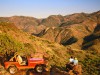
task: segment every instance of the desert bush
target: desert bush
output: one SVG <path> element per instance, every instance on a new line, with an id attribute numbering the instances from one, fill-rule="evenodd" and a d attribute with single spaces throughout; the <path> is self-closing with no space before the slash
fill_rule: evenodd
<path id="1" fill-rule="evenodd" d="M 100 64 L 100 58 L 99 57 L 93 58 L 88 55 L 84 60 L 82 63 L 83 65 L 83 72 L 84 70 L 83 74 L 86 75 L 99 75 L 99 70 L 100 70 L 99 66 L 96 65 L 100 65 L 99 62 Z"/>

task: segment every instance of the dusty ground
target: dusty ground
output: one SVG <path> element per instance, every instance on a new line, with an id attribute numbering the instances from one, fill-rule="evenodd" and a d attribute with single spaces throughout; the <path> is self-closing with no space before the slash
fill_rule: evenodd
<path id="1" fill-rule="evenodd" d="M 57 69 L 53 69 L 51 72 L 47 72 L 39 73 L 34 72 L 34 70 L 29 71 L 25 70 L 21 70 L 19 71 L 15 74 L 11 74 L 5 70 L 3 66 L 0 66 L 0 75 L 28 75 L 29 72 L 30 74 L 31 75 L 69 75 L 67 73 L 63 72 L 61 72 L 61 71 Z"/>
<path id="2" fill-rule="evenodd" d="M 40 73 L 38 73 L 33 70 L 20 70 L 16 73 L 14 74 L 10 74 L 7 70 L 6 71 L 4 67 L 0 65 L 0 75 L 82 75 L 82 70 L 81 65 L 78 65 L 72 68 L 74 69 L 70 70 L 69 71 L 69 72 L 59 70 L 58 68 L 54 67 L 49 71 L 51 72 L 44 71 L 46 72 Z"/>

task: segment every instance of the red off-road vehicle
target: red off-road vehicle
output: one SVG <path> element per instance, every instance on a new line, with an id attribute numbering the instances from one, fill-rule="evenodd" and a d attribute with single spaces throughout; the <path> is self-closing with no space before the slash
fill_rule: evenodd
<path id="1" fill-rule="evenodd" d="M 40 58 L 29 58 L 31 59 L 27 59 L 27 64 L 25 65 L 20 65 L 18 61 L 14 60 L 15 61 L 9 61 L 4 63 L 6 69 L 12 74 L 16 73 L 18 70 L 23 69 L 33 69 L 37 72 L 43 72 L 45 69 L 45 63 L 44 59 Z"/>

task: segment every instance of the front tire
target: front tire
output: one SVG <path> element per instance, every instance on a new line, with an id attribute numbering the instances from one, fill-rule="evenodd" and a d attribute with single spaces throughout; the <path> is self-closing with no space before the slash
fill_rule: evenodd
<path id="1" fill-rule="evenodd" d="M 8 69 L 9 73 L 14 74 L 19 70 L 14 66 L 10 66 Z"/>
<path id="2" fill-rule="evenodd" d="M 44 67 L 42 65 L 38 65 L 35 67 L 35 71 L 39 73 L 43 72 L 44 71 Z"/>

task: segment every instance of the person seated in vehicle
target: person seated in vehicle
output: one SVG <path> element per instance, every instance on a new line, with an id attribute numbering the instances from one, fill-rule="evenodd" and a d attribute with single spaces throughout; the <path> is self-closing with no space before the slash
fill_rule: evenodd
<path id="1" fill-rule="evenodd" d="M 22 59 L 22 58 L 19 54 L 18 56 L 17 54 L 16 59 L 20 65 L 27 65 L 27 61 Z"/>

